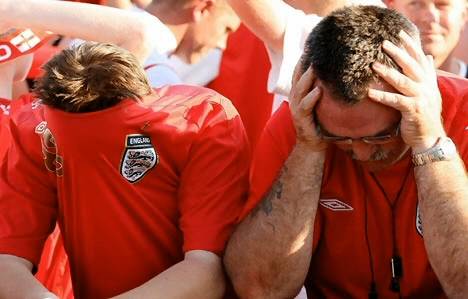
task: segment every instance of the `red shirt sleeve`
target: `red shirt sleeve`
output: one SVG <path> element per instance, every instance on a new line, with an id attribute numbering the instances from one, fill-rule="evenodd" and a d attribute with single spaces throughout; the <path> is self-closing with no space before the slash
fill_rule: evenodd
<path id="1" fill-rule="evenodd" d="M 9 134 L 8 131 L 8 119 L 10 107 L 10 102 L 9 100 L 0 98 L 0 160 L 2 159 L 8 147 Z"/>
<path id="2" fill-rule="evenodd" d="M 43 245 L 48 236 L 54 228 L 57 208 L 56 203 L 55 191 L 51 184 L 51 180 L 44 168 L 41 150 L 41 142 L 39 137 L 35 132 L 35 126 L 40 123 L 36 112 L 32 113 L 29 107 L 24 107 L 30 110 L 10 117 L 9 126 L 11 135 L 10 144 L 4 158 L 0 163 L 0 253 L 14 255 L 27 259 L 37 266 L 39 261 Z"/>
<path id="3" fill-rule="evenodd" d="M 295 144 L 295 137 L 296 135 L 294 125 L 292 121 L 288 104 L 285 101 L 267 124 L 259 141 L 253 157 L 250 176 L 250 190 L 248 200 L 241 213 L 240 220 L 244 219 L 250 212 L 262 199 L 271 187 L 279 173 Z"/>
<path id="4" fill-rule="evenodd" d="M 229 101 L 221 98 L 192 107 L 186 114 L 188 121 L 200 127 L 197 137 L 192 145 L 187 162 L 182 172 L 179 193 L 180 227 L 184 236 L 183 252 L 193 250 L 206 250 L 221 254 L 224 250 L 225 244 L 230 236 L 247 195 L 248 187 L 248 171 L 250 160 L 249 146 L 243 125 L 239 116 Z"/>

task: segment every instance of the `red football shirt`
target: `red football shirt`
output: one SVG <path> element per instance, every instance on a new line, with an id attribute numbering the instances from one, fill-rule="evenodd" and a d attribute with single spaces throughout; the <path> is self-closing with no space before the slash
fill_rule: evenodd
<path id="1" fill-rule="evenodd" d="M 0 98 L 0 161 L 3 156 L 8 146 L 9 139 L 8 138 L 8 134 L 7 125 L 10 107 L 10 105 L 9 107 L 11 101 L 7 99 Z"/>
<path id="2" fill-rule="evenodd" d="M 63 247 L 62 239 L 58 228 L 49 237 L 45 243 L 44 247 L 36 275 L 36 277 L 44 286 L 62 299 L 66 299 L 73 298 L 72 288 L 70 278 L 70 271 L 68 265 L 68 259 Z M 19 112 L 24 105 L 37 105 L 38 101 L 34 103 L 34 98 L 32 94 L 27 94 L 13 100 L 0 99 L 0 160 L 6 152 L 11 141 L 8 129 L 9 116 Z"/>
<path id="3" fill-rule="evenodd" d="M 267 83 L 269 71 L 271 67 L 266 49 L 262 41 L 251 32 L 245 25 L 241 25 L 239 29 L 229 37 L 226 50 L 224 50 L 218 77 L 207 86 L 213 89 L 230 99 L 238 111 L 243 121 L 252 149 L 256 146 L 265 125 L 272 113 L 273 97 L 267 90 Z"/>
<path id="4" fill-rule="evenodd" d="M 374 177 L 346 154 L 332 146 L 327 151 L 319 206 L 315 224 L 312 260 L 305 284 L 309 298 L 367 298 L 373 270 L 379 298 L 398 298 L 398 294 L 390 290 L 391 276 L 391 260 L 395 249 L 402 258 L 403 268 L 403 276 L 400 281 L 401 296 L 417 298 L 445 298 L 443 291 L 429 263 L 424 245 L 423 236 L 418 208 L 417 191 L 409 155 L 388 169 L 378 172 Z M 288 106 L 285 102 L 268 124 L 258 145 L 252 165 L 250 194 L 248 202 L 242 214 L 243 218 L 258 203 L 270 187 L 293 148 L 295 141 L 295 131 Z M 446 132 L 456 144 L 459 152 L 465 163 L 468 164 L 468 81 L 460 78 L 439 77 L 439 86 L 443 99 L 443 116 Z M 397 193 L 401 189 L 401 196 L 396 201 Z M 395 229 L 395 241 L 392 237 Z M 378 184 L 383 186 L 383 192 Z"/>
<path id="5" fill-rule="evenodd" d="M 69 259 L 76 298 L 106 298 L 135 288 L 183 259 L 184 252 L 192 250 L 205 250 L 221 254 L 242 206 L 247 189 L 249 154 L 247 138 L 238 114 L 228 100 L 210 90 L 192 86 L 171 86 L 157 90 L 152 103 L 144 105 L 131 100 L 125 100 L 112 108 L 90 113 L 67 113 L 43 106 L 28 107 L 13 116 L 10 125 L 13 142 L 0 171 L 9 175 L 0 177 L 0 221 L 6 224 L 0 228 L 0 252 L 24 257 L 37 265 L 43 244 L 58 218 Z"/>

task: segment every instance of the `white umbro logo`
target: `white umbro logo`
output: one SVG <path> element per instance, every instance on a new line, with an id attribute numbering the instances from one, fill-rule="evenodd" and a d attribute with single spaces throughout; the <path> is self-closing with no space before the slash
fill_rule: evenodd
<path id="1" fill-rule="evenodd" d="M 320 199 L 320 205 L 324 207 L 333 211 L 351 211 L 354 209 L 351 206 L 337 199 Z"/>

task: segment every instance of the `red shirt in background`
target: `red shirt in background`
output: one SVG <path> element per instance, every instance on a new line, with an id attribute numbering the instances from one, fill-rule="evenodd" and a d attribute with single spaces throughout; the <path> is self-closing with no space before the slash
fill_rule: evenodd
<path id="1" fill-rule="evenodd" d="M 36 277 L 44 286 L 55 294 L 60 298 L 65 299 L 72 299 L 73 295 L 67 256 L 63 246 L 63 242 L 58 227 L 49 237 L 45 243 L 44 247 L 36 275 Z M 21 107 L 25 105 L 33 106 L 38 105 L 38 101 L 34 103 L 34 98 L 32 94 L 27 94 L 15 100 L 0 99 L 0 161 L 6 153 L 10 144 L 11 140 L 8 128 L 9 119 L 11 114 L 15 114 L 22 109 Z"/>
<path id="2" fill-rule="evenodd" d="M 331 146 L 327 151 L 320 197 L 320 202 L 315 222 L 312 259 L 305 284 L 309 298 L 367 298 L 373 270 L 379 298 L 398 298 L 398 294 L 390 290 L 391 276 L 391 260 L 395 249 L 402 258 L 403 268 L 403 276 L 400 281 L 401 297 L 424 298 L 445 298 L 443 291 L 429 263 L 425 249 L 418 207 L 417 190 L 409 154 L 390 168 L 380 171 L 373 176 L 341 150 Z M 253 160 L 251 176 L 250 196 L 241 218 L 245 217 L 258 203 L 270 188 L 295 144 L 295 130 L 287 102 L 283 104 L 267 125 L 258 146 Z M 468 164 L 468 81 L 460 78 L 452 77 L 439 77 L 439 86 L 443 99 L 443 115 L 445 130 L 455 143 L 460 154 L 466 165 Z M 401 196 L 396 200 L 397 194 L 401 187 Z M 378 183 L 382 185 L 386 194 L 379 188 Z M 372 255 L 373 269 L 369 264 Z M 392 231 L 396 230 L 394 243 Z"/>
<path id="3" fill-rule="evenodd" d="M 223 53 L 219 76 L 213 81 L 208 86 L 230 99 L 238 111 L 244 124 L 252 149 L 254 148 L 266 123 L 271 116 L 273 100 L 273 95 L 267 92 L 267 86 L 268 74 L 271 66 L 269 60 L 267 52 L 262 41 L 260 40 L 242 24 L 239 29 L 229 37 L 226 50 Z"/>
<path id="4" fill-rule="evenodd" d="M 7 99 L 0 98 L 0 162 L 8 147 L 9 140 L 8 135 L 7 125 L 8 121 L 10 107 L 10 103 L 11 101 Z"/>
<path id="5" fill-rule="evenodd" d="M 250 160 L 247 138 L 239 116 L 228 100 L 207 89 L 184 86 L 172 86 L 156 90 L 154 101 L 147 106 L 128 99 L 106 110 L 89 113 L 67 113 L 40 105 L 25 105 L 22 111 L 12 116 L 10 123 L 12 142 L 6 161 L 1 164 L 1 171 L 9 176 L 0 178 L 0 217 L 5 226 L 0 227 L 0 252 L 16 255 L 27 259 L 37 266 L 44 241 L 53 230 L 56 218 L 63 234 L 63 241 L 69 257 L 75 296 L 79 298 L 107 298 L 137 287 L 183 259 L 185 251 L 204 250 L 222 254 L 226 242 L 230 235 L 247 191 L 247 173 Z"/>

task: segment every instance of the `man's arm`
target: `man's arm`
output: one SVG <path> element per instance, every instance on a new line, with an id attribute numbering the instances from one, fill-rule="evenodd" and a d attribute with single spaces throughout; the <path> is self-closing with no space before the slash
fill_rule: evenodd
<path id="1" fill-rule="evenodd" d="M 267 45 L 271 49 L 278 53 L 282 52 L 284 35 L 286 27 L 286 10 L 291 9 L 287 4 L 280 0 L 227 0 L 245 25 Z"/>
<path id="2" fill-rule="evenodd" d="M 2 17 L 0 23 L 2 28 L 9 27 L 31 28 L 44 31 L 49 31 L 71 37 L 100 42 L 110 42 L 130 51 L 142 62 L 148 57 L 157 41 L 152 31 L 152 21 L 150 17 L 143 17 L 136 13 L 120 9 L 84 3 L 78 3 L 65 1 L 43 0 L 24 0 L 20 1 L 6 0 L 0 4 L 0 13 Z"/>
<path id="3" fill-rule="evenodd" d="M 23 299 L 23 298 L 38 299 L 52 299 L 57 297 L 48 291 L 31 273 L 32 269 L 32 263 L 22 258 L 11 255 L 4 254 L 0 254 L 0 278 L 0 298 Z"/>
<path id="4" fill-rule="evenodd" d="M 425 245 L 430 263 L 447 295 L 451 298 L 465 298 L 468 293 L 468 181 L 463 162 L 458 155 L 454 160 L 446 161 L 432 162 L 422 166 L 415 167 L 415 175 L 421 212 Z M 426 57 L 417 42 L 403 32 L 400 36 L 402 41 L 401 49 L 390 42 L 384 42 L 383 48 L 399 65 L 403 70 L 403 74 L 392 68 L 374 64 L 374 70 L 400 93 L 390 93 L 377 90 L 369 90 L 369 96 L 376 101 L 390 106 L 401 111 L 402 115 L 401 129 L 402 138 L 412 149 L 413 153 L 421 153 L 432 147 L 440 137 L 446 136 L 441 120 L 441 100 L 438 88 L 436 75 L 432 57 Z"/>
<path id="5" fill-rule="evenodd" d="M 320 90 L 317 86 L 311 91 L 315 78 L 310 68 L 299 81 L 295 80 L 290 97 L 292 114 L 297 133 L 296 145 L 282 168 L 277 180 L 260 203 L 240 224 L 229 241 L 224 260 L 228 274 L 232 280 L 235 289 L 241 298 L 291 298 L 297 295 L 303 284 L 307 274 L 312 254 L 313 228 L 320 194 L 324 157 L 324 145 L 317 136 L 313 123 L 313 108 L 320 96 Z M 260 175 L 262 169 L 258 169 L 258 174 L 254 171 L 253 175 Z M 296 78 L 298 69 L 296 66 Z"/>
<path id="6" fill-rule="evenodd" d="M 213 253 L 201 250 L 194 250 L 186 253 L 184 260 L 176 264 L 139 287 L 115 297 L 115 299 L 123 299 L 127 298 L 131 299 L 146 298 L 188 299 L 192 298 L 195 299 L 204 298 L 208 299 L 215 298 L 222 298 L 225 288 L 225 280 L 220 257 Z"/>
<path id="7" fill-rule="evenodd" d="M 468 178 L 460 158 L 450 161 L 444 161 L 432 163 L 415 168 L 415 174 L 418 190 L 425 244 L 431 264 L 449 298 L 465 298 L 468 293 Z"/>

